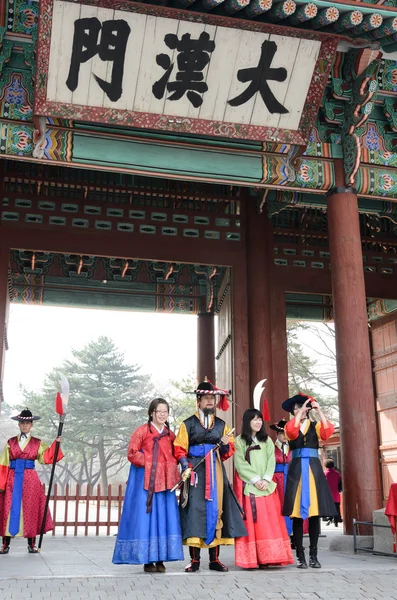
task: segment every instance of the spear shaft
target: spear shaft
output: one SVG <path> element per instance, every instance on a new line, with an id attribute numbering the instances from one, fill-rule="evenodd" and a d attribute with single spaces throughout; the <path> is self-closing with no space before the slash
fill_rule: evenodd
<path id="1" fill-rule="evenodd" d="M 50 498 L 54 476 L 55 470 L 55 466 L 57 461 L 60 444 L 61 443 L 57 442 L 56 443 L 52 465 L 52 468 L 46 500 L 41 528 L 39 541 L 38 546 L 38 551 L 40 552 L 42 544 L 43 538 L 46 522 L 47 517 Z M 65 415 L 61 415 L 60 418 L 57 437 L 61 437 L 64 423 Z"/>

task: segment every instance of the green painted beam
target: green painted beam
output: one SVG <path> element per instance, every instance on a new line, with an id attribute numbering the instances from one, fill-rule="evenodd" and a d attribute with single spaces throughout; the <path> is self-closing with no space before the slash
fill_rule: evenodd
<path id="1" fill-rule="evenodd" d="M 255 152 L 263 150 L 263 142 L 252 140 L 237 140 L 191 135 L 187 136 L 180 133 L 153 131 L 139 129 L 119 127 L 113 127 L 109 125 L 105 125 L 90 123 L 74 122 L 74 129 L 80 131 L 95 132 L 103 134 L 123 135 L 144 140 L 146 139 L 164 141 L 174 141 L 180 143 L 186 143 L 199 146 L 212 146 L 229 148 L 241 150 L 242 149 Z"/>
<path id="2" fill-rule="evenodd" d="M 262 155 L 231 154 L 220 150 L 189 149 L 124 140 L 112 139 L 103 140 L 76 132 L 74 136 L 73 151 L 73 162 L 99 165 L 109 168 L 116 167 L 165 174 L 172 173 L 182 177 L 187 176 L 203 176 L 213 179 L 227 179 L 244 182 L 259 183 L 262 178 Z"/>

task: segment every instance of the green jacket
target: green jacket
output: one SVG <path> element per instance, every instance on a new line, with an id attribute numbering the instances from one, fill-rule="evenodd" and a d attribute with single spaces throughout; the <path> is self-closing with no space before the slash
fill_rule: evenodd
<path id="1" fill-rule="evenodd" d="M 275 468 L 275 457 L 274 444 L 270 437 L 264 442 L 260 442 L 251 445 L 260 445 L 260 450 L 252 450 L 250 453 L 250 464 L 245 458 L 248 445 L 239 435 L 235 441 L 235 449 L 234 460 L 235 468 L 242 481 L 246 483 L 244 490 L 244 495 L 248 495 L 253 494 L 258 497 L 267 496 L 274 492 L 276 488 L 276 483 L 272 480 Z M 256 488 L 254 484 L 263 479 L 269 482 L 267 490 L 260 490 Z"/>

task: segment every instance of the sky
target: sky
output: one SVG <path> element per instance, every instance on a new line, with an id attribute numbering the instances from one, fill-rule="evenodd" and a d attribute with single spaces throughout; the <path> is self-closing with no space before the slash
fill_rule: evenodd
<path id="1" fill-rule="evenodd" d="M 9 349 L 6 353 L 4 381 L 4 398 L 7 404 L 14 405 L 24 402 L 19 390 L 20 384 L 32 390 L 40 390 L 46 374 L 61 364 L 64 359 L 71 358 L 71 349 L 80 349 L 100 336 L 109 336 L 120 351 L 124 352 L 127 363 L 143 365 L 142 372 L 150 374 L 157 385 L 164 385 L 170 380 L 179 380 L 195 373 L 197 358 L 196 344 L 197 338 L 197 316 L 70 308 L 11 304 L 8 331 Z"/>
<path id="2" fill-rule="evenodd" d="M 195 377 L 197 358 L 197 316 L 89 309 L 11 304 L 8 331 L 9 348 L 5 359 L 4 396 L 6 403 L 12 406 L 23 403 L 20 384 L 33 391 L 40 390 L 46 375 L 55 367 L 60 366 L 64 359 L 71 358 L 71 349 L 82 349 L 86 344 L 102 335 L 110 337 L 119 350 L 123 352 L 127 363 L 142 365 L 142 372 L 150 375 L 158 390 L 164 388 L 170 380 L 178 380 L 191 376 Z M 298 335 L 305 353 L 323 363 L 327 363 L 315 351 L 315 347 L 321 346 L 317 337 L 311 332 L 302 332 Z M 334 395 L 320 385 L 316 390 L 327 395 Z M 320 322 L 315 325 L 320 329 L 324 327 Z"/>

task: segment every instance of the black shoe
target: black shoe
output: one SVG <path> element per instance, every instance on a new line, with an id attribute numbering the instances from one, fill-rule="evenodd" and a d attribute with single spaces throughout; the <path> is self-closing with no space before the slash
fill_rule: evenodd
<path id="1" fill-rule="evenodd" d="M 309 560 L 309 564 L 311 568 L 321 568 L 321 565 L 318 560 L 317 557 L 310 557 Z"/>
<path id="2" fill-rule="evenodd" d="M 219 546 L 214 546 L 216 547 L 209 548 L 209 569 L 212 570 L 220 572 L 227 572 L 228 568 L 220 562 L 219 557 L 220 550 Z"/>
<path id="3" fill-rule="evenodd" d="M 10 548 L 9 544 L 3 544 L 0 549 L 0 554 L 8 554 L 10 549 Z"/>
<path id="4" fill-rule="evenodd" d="M 144 565 L 144 572 L 152 573 L 156 573 L 157 571 L 156 565 L 153 563 L 148 563 Z"/>
<path id="5" fill-rule="evenodd" d="M 308 567 L 306 561 L 304 550 L 303 547 L 301 550 L 297 551 L 297 568 L 302 569 L 307 569 Z"/>
<path id="6" fill-rule="evenodd" d="M 188 573 L 197 572 L 200 568 L 200 561 L 195 559 L 192 559 L 190 563 L 185 567 L 185 572 Z"/>
<path id="7" fill-rule="evenodd" d="M 210 561 L 209 565 L 209 569 L 212 570 L 220 572 L 228 572 L 228 567 L 227 567 L 217 559 L 218 560 Z"/>
<path id="8" fill-rule="evenodd" d="M 33 545 L 28 545 L 28 553 L 34 553 L 32 554 L 38 553 L 38 549 L 35 544 L 31 544 Z"/>
<path id="9" fill-rule="evenodd" d="M 321 568 L 321 564 L 319 562 L 317 558 L 317 547 L 310 549 L 309 560 L 309 564 L 311 568 Z"/>
<path id="10" fill-rule="evenodd" d="M 158 573 L 164 573 L 166 572 L 166 568 L 163 562 L 162 561 L 158 561 L 157 563 L 156 561 L 156 569 Z"/>

